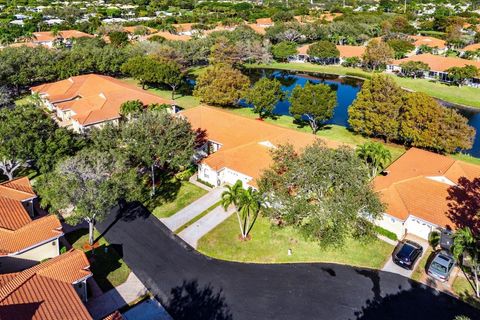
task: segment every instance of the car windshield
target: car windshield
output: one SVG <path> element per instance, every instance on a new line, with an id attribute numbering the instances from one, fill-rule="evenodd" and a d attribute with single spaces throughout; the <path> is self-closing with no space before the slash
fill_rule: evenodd
<path id="1" fill-rule="evenodd" d="M 409 258 L 412 254 L 413 250 L 414 252 L 414 247 L 406 243 L 401 247 L 397 255 L 400 258 Z"/>
<path id="2" fill-rule="evenodd" d="M 447 273 L 447 269 L 446 266 L 442 265 L 435 261 L 433 261 L 431 265 L 431 268 L 436 271 L 444 274 Z"/>

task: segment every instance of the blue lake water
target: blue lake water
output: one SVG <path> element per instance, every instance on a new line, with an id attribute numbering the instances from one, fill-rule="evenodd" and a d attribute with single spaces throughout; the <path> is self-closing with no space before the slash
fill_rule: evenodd
<path id="1" fill-rule="evenodd" d="M 330 86 L 337 94 L 337 105 L 334 110 L 333 118 L 328 121 L 327 124 L 333 124 L 348 127 L 348 107 L 352 104 L 361 88 L 363 81 L 358 79 L 347 77 L 341 77 L 334 75 L 294 72 L 290 71 L 263 69 L 249 69 L 248 74 L 253 82 L 263 77 L 274 78 L 278 79 L 282 84 L 282 88 L 289 97 L 294 87 L 298 85 L 303 86 L 309 81 L 313 83 L 324 83 Z M 472 149 L 461 151 L 464 153 L 469 154 L 475 157 L 480 157 L 480 111 L 472 110 L 456 109 L 469 120 L 469 125 L 475 128 L 477 132 Z M 274 113 L 280 115 L 290 115 L 289 110 L 289 101 L 280 101 L 274 109 Z M 480 88 L 479 90 L 479 99 L 480 97 Z"/>

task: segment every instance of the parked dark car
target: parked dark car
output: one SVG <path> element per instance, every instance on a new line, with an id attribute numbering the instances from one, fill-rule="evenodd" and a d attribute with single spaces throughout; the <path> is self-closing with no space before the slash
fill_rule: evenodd
<path id="1" fill-rule="evenodd" d="M 397 245 L 393 252 L 392 256 L 394 263 L 406 269 L 411 270 L 415 264 L 416 260 L 422 255 L 423 250 L 422 246 L 415 242 L 408 240 L 401 240 Z"/>

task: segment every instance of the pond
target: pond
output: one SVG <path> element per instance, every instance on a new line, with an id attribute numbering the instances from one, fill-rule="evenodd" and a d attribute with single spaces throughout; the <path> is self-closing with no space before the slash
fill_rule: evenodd
<path id="1" fill-rule="evenodd" d="M 251 79 L 253 83 L 262 77 L 277 78 L 282 84 L 282 89 L 289 96 L 296 85 L 304 86 L 309 81 L 313 83 L 324 83 L 330 86 L 337 94 L 337 105 L 334 110 L 334 116 L 326 123 L 348 127 L 348 107 L 352 104 L 361 88 L 363 81 L 359 79 L 348 77 L 342 77 L 335 75 L 312 73 L 304 73 L 291 71 L 267 69 L 248 69 L 247 74 Z M 474 140 L 473 149 L 461 151 L 464 153 L 469 154 L 475 157 L 480 157 L 480 110 L 466 110 L 457 108 L 457 110 L 469 120 L 469 124 L 476 129 L 477 133 Z M 289 101 L 283 101 L 278 103 L 273 112 L 279 115 L 289 115 Z M 451 105 L 444 103 L 448 107 L 456 107 Z"/>

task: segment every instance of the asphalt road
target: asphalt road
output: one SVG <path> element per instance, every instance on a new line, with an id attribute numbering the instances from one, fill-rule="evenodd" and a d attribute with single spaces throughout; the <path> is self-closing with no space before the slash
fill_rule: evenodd
<path id="1" fill-rule="evenodd" d="M 420 319 L 451 320 L 457 315 L 467 315 L 474 319 L 480 319 L 480 313 L 460 301 L 403 277 L 392 273 L 332 264 L 315 263 L 301 264 L 249 264 L 221 261 L 201 255 L 172 233 L 156 218 L 144 209 L 138 208 L 122 215 L 113 214 L 97 226 L 111 244 L 115 244 L 123 258 L 140 279 L 165 307 L 175 320 L 192 319 L 199 320 L 208 319 L 220 320 L 227 319 L 242 320 L 265 319 L 380 319 L 385 320 L 408 319 Z"/>

